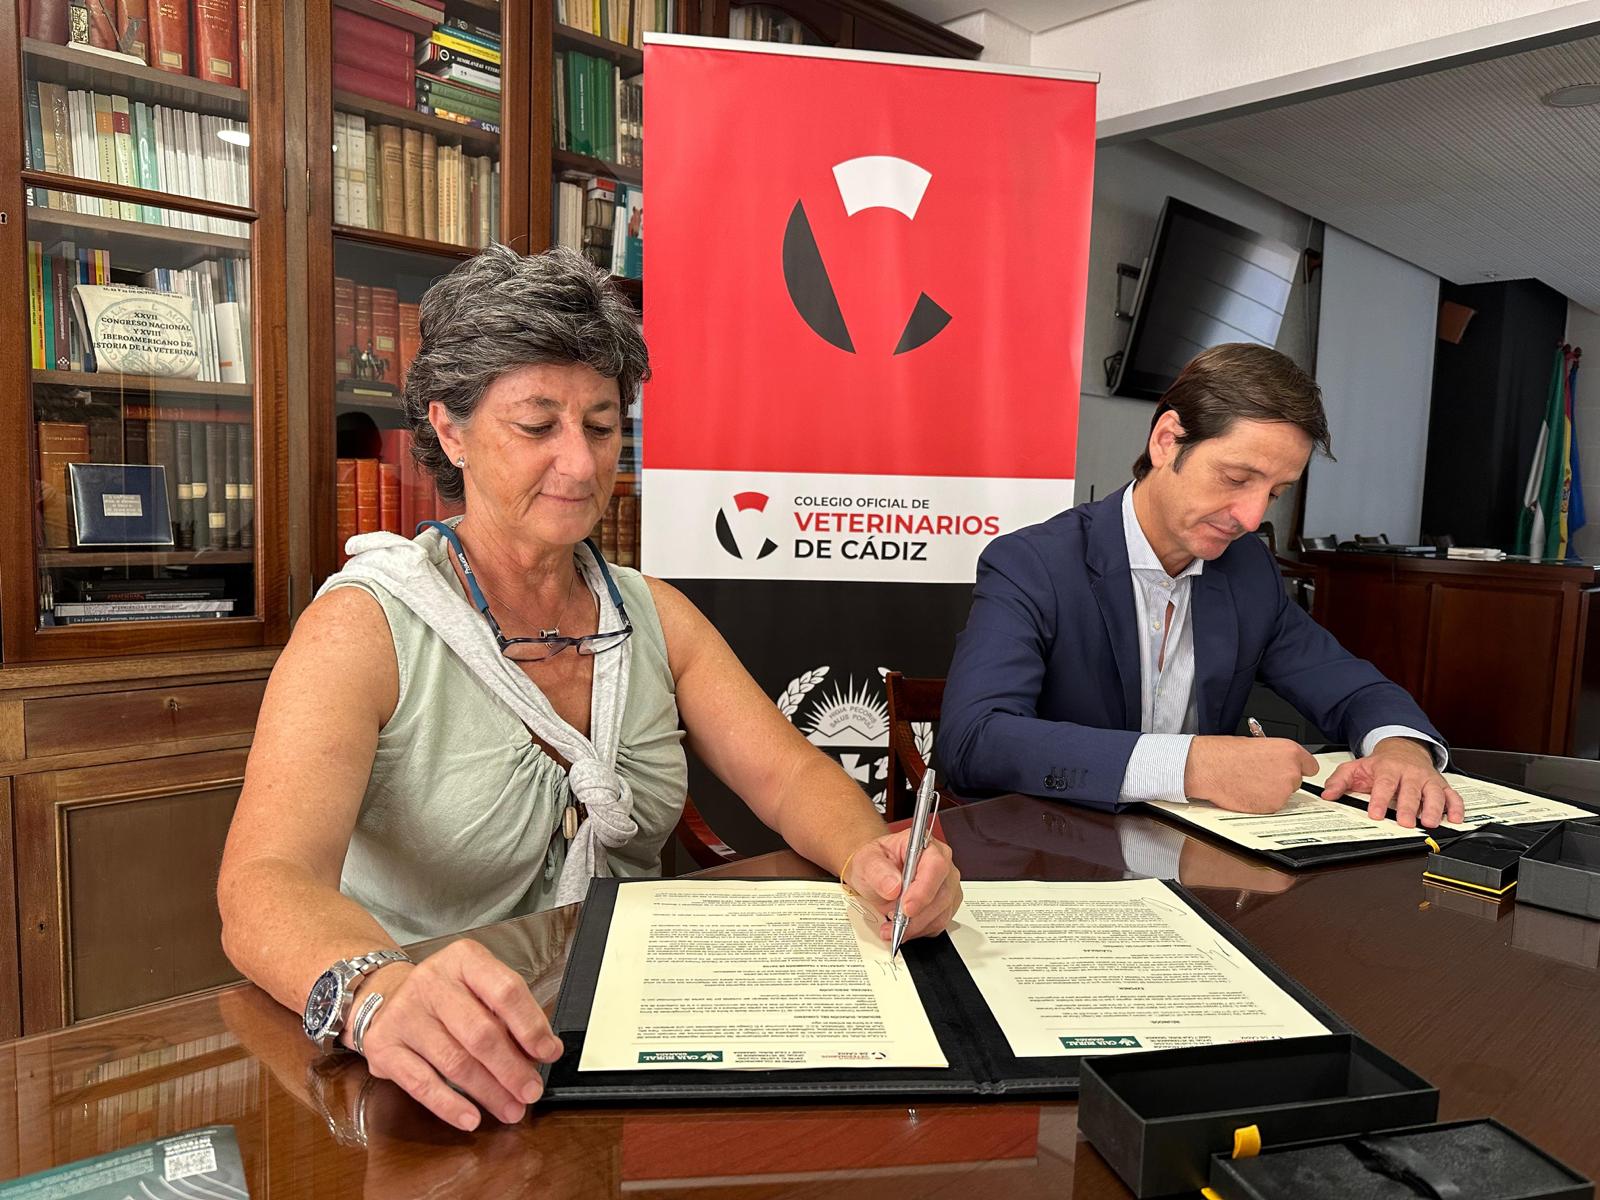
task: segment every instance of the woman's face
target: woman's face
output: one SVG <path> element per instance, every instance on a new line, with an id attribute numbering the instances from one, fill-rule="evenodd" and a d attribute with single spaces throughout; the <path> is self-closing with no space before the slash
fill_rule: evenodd
<path id="1" fill-rule="evenodd" d="M 442 405 L 435 403 L 429 415 L 452 462 L 463 456 L 468 511 L 492 519 L 495 524 L 514 526 L 543 543 L 573 545 L 588 535 L 602 516 L 612 495 L 621 441 L 621 408 L 617 383 L 580 364 L 526 366 L 504 374 L 487 389 L 470 423 L 463 428 L 450 424 Z"/>

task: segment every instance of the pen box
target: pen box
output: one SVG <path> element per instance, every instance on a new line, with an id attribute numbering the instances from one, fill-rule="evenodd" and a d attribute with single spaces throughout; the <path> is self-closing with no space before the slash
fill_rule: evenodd
<path id="1" fill-rule="evenodd" d="M 1525 853 L 1543 834 L 1544 830 L 1489 823 L 1455 838 L 1429 854 L 1424 867 L 1424 878 L 1432 882 L 1494 897 L 1504 896 L 1517 885 L 1519 865 Z"/>
<path id="2" fill-rule="evenodd" d="M 1257 1157 L 1235 1159 L 1223 1153 L 1212 1157 L 1210 1195 L 1219 1200 L 1414 1200 L 1447 1196 L 1454 1200 L 1591 1200 L 1595 1190 L 1590 1182 L 1494 1120 L 1468 1120 L 1265 1148 Z"/>
<path id="3" fill-rule="evenodd" d="M 1600 920 L 1600 825 L 1582 821 L 1566 821 L 1552 828 L 1525 854 L 1520 870 L 1517 901 Z"/>
<path id="4" fill-rule="evenodd" d="M 1255 1126 L 1264 1145 L 1431 1122 L 1437 1117 L 1438 1093 L 1430 1084 L 1355 1034 L 1330 1035 L 1088 1058 L 1081 1065 L 1079 1129 L 1140 1200 L 1197 1190 L 1206 1184 L 1212 1154 L 1232 1151 L 1236 1130 Z"/>

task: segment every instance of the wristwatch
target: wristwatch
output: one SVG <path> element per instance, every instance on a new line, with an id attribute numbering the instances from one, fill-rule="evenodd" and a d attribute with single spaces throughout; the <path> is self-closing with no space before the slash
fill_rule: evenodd
<path id="1" fill-rule="evenodd" d="M 306 1034 L 324 1051 L 331 1049 L 344 1029 L 353 999 L 352 985 L 358 979 L 390 963 L 412 961 L 404 951 L 392 949 L 383 949 L 358 957 L 337 962 L 320 976 L 312 987 L 304 1010 L 303 1023 Z"/>

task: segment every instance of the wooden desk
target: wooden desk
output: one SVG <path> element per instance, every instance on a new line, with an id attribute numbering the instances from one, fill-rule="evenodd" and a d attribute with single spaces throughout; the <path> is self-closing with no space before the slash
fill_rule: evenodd
<path id="1" fill-rule="evenodd" d="M 385 1082 L 365 1088 L 366 1147 L 357 1142 L 351 1116 L 368 1078 L 361 1060 L 347 1058 L 325 1078 L 310 1073 L 315 1056 L 293 1016 L 251 986 L 234 987 L 0 1045 L 0 1175 L 9 1177 L 212 1122 L 236 1125 L 253 1197 L 610 1196 L 829 1197 L 968 1197 L 980 1190 L 1008 1197 L 1121 1197 L 1127 1194 L 1077 1132 L 1072 1102 L 781 1107 L 539 1110 L 517 1126 L 488 1125 L 471 1135 L 450 1130 Z M 1201 899 L 1365 1035 L 1442 1089 L 1442 1118 L 1494 1115 L 1587 1175 L 1600 1177 L 1600 925 L 1537 910 L 1450 901 L 1421 885 L 1418 857 L 1290 877 L 1146 818 L 1125 815 L 1116 822 L 1155 833 L 1179 854 L 1181 877 Z M 1106 879 L 1125 875 L 1117 829 L 1110 817 L 1037 800 L 1009 797 L 944 812 L 942 828 L 968 878 Z M 569 908 L 488 928 L 474 935 L 523 971 L 543 1004 L 552 1005 L 577 910 Z M 806 876 L 817 872 L 790 853 L 739 863 L 735 875 Z"/>

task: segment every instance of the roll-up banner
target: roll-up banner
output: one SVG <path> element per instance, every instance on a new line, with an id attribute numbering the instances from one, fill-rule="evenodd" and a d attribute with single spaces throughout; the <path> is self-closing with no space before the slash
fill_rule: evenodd
<path id="1" fill-rule="evenodd" d="M 997 535 L 1047 518 L 1072 504 L 1094 149 L 1095 75 L 1032 68 L 652 34 L 645 41 L 649 219 L 645 327 L 654 374 L 643 395 L 642 569 L 679 587 L 702 609 L 783 712 L 881 804 L 888 761 L 883 671 L 942 676 L 966 614 L 979 553 Z M 742 850 L 776 844 L 713 780 L 695 773 L 690 790 L 712 824 Z"/>

